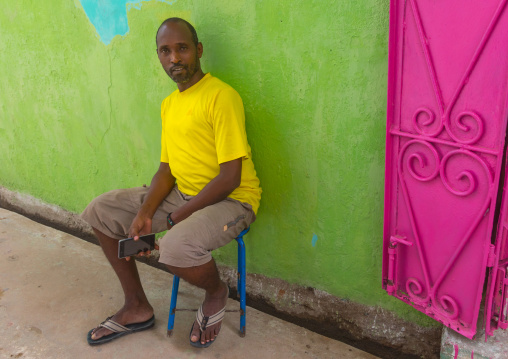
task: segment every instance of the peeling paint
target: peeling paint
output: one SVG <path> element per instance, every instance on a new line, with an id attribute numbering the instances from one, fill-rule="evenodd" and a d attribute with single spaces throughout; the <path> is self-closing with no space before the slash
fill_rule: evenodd
<path id="1" fill-rule="evenodd" d="M 94 0 L 79 0 L 88 18 L 96 30 L 100 39 L 105 45 L 109 45 L 115 36 L 126 36 L 129 32 L 129 28 L 127 16 L 127 12 L 132 9 L 140 10 L 142 6 L 142 2 L 147 2 L 152 0 L 141 0 L 137 1 L 123 0 L 104 0 L 100 1 Z M 172 1 L 162 0 L 156 0 L 170 5 L 174 4 L 177 0 Z"/>

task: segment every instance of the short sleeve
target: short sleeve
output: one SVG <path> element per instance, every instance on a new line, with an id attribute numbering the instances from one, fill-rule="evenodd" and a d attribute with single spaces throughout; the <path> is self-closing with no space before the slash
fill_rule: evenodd
<path id="1" fill-rule="evenodd" d="M 166 107 L 167 99 L 164 99 L 161 105 L 161 125 L 162 123 L 161 130 L 161 157 L 160 161 L 165 163 L 169 163 L 169 159 L 167 151 L 166 137 L 165 130 L 165 111 Z"/>
<path id="2" fill-rule="evenodd" d="M 239 158 L 247 158 L 249 153 L 245 128 L 245 114 L 242 100 L 238 93 L 233 88 L 227 88 L 218 92 L 214 105 L 213 114 L 213 126 L 218 163 L 220 164 L 226 162 Z"/>

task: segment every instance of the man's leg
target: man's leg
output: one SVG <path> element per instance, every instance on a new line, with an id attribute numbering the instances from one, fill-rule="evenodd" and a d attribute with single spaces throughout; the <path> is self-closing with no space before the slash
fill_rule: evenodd
<path id="1" fill-rule="evenodd" d="M 119 238 L 124 238 L 128 236 L 129 227 L 140 208 L 149 190 L 146 186 L 134 188 L 114 190 L 103 194 L 93 200 L 81 214 L 81 218 L 91 225 L 109 262 L 113 268 L 123 288 L 125 300 L 123 307 L 113 316 L 112 320 L 122 325 L 140 323 L 150 319 L 153 314 L 153 308 L 149 303 L 142 287 L 136 265 L 134 260 L 117 259 Z M 166 229 L 166 215 L 185 203 L 183 196 L 175 187 L 166 198 L 152 218 L 152 232 L 160 232 Z M 103 327 L 96 330 L 91 339 L 95 340 L 111 333 Z"/>
<path id="2" fill-rule="evenodd" d="M 127 260 L 118 258 L 118 240 L 107 236 L 98 230 L 93 228 L 106 257 L 113 268 L 121 284 L 124 294 L 125 301 L 123 306 L 112 318 L 112 320 L 122 325 L 145 322 L 153 316 L 153 309 L 148 301 L 141 284 L 140 278 L 136 267 L 135 260 L 125 261 Z M 109 330 L 101 327 L 92 335 L 92 339 L 96 340 L 104 336 L 113 333 Z"/>
<path id="3" fill-rule="evenodd" d="M 165 264 L 171 272 L 185 280 L 189 283 L 205 290 L 205 299 L 203 305 L 204 316 L 210 316 L 216 314 L 226 305 L 228 292 L 226 284 L 221 281 L 215 262 L 211 255 L 211 251 L 230 243 L 241 231 L 249 226 L 255 219 L 255 215 L 250 206 L 228 198 L 228 199 L 207 207 L 194 213 L 188 218 L 172 227 L 159 242 L 160 262 Z M 204 343 L 214 340 L 221 328 L 221 322 L 207 328 L 202 334 L 196 321 L 195 321 L 192 328 L 191 341 Z"/>
<path id="4" fill-rule="evenodd" d="M 205 290 L 205 299 L 203 303 L 203 312 L 205 316 L 210 316 L 220 311 L 226 305 L 228 292 L 226 284 L 220 280 L 220 279 L 214 259 L 200 266 L 184 268 L 167 265 L 168 269 L 174 274 L 193 285 Z M 221 327 L 221 322 L 209 327 L 201 334 L 197 321 L 195 321 L 193 327 L 191 335 L 191 341 L 196 342 L 199 340 L 203 344 L 212 340 L 218 335 Z"/>

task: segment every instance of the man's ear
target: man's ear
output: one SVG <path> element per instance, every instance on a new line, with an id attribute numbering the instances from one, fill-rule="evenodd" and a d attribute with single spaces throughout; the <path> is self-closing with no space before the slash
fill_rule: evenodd
<path id="1" fill-rule="evenodd" d="M 201 42 L 199 42 L 197 46 L 197 49 L 198 57 L 201 58 L 203 53 L 203 46 Z"/>

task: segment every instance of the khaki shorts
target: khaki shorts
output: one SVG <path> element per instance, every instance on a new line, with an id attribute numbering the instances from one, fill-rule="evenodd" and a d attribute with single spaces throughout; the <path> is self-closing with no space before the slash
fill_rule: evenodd
<path id="1" fill-rule="evenodd" d="M 239 233 L 250 225 L 256 218 L 251 205 L 229 198 L 194 212 L 191 216 L 178 223 L 159 240 L 160 262 L 166 264 L 177 267 L 192 267 L 202 265 L 212 260 L 211 251 L 227 244 L 237 237 Z M 101 195 L 94 199 L 80 216 L 93 227 L 106 235 L 115 239 L 127 238 L 129 228 L 148 192 L 149 187 L 139 187 L 135 188 L 114 190 Z M 152 225 L 152 232 L 157 233 L 167 229 L 166 216 L 188 202 L 193 196 L 186 195 L 179 191 L 176 185 L 163 201 L 153 216 Z"/>

